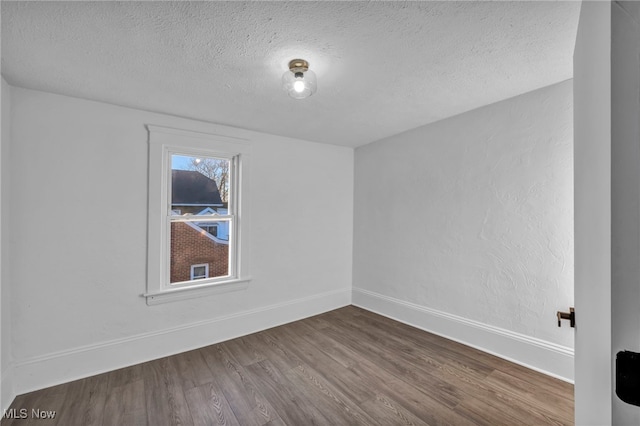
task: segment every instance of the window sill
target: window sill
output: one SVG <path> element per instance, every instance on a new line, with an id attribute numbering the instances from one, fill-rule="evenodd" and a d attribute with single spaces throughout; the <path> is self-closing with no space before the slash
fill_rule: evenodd
<path id="1" fill-rule="evenodd" d="M 173 289 L 169 289 L 162 291 L 147 293 L 142 295 L 146 300 L 147 305 L 155 305 L 180 300 L 195 298 L 213 294 L 220 294 L 235 291 L 245 290 L 248 286 L 252 278 L 246 278 L 242 279 L 237 279 L 221 282 L 206 284 L 195 286 L 181 287 Z"/>

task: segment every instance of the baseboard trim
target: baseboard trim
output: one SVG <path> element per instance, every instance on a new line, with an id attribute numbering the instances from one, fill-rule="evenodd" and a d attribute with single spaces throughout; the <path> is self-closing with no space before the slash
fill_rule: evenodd
<path id="1" fill-rule="evenodd" d="M 349 288 L 319 294 L 190 324 L 114 340 L 16 361 L 12 372 L 14 387 L 16 395 L 83 378 L 214 344 L 319 314 L 351 304 L 351 289 Z"/>
<path id="2" fill-rule="evenodd" d="M 436 310 L 366 290 L 353 288 L 352 304 L 362 308 L 460 343 L 464 344 L 573 384 L 574 376 L 574 350 L 570 348 L 539 339 Z"/>

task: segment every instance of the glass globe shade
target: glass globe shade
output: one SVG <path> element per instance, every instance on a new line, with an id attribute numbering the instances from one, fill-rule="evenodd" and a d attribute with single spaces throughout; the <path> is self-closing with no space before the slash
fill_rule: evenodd
<path id="1" fill-rule="evenodd" d="M 295 99 L 303 99 L 310 96 L 316 92 L 317 88 L 317 81 L 315 73 L 310 70 L 305 71 L 287 70 L 282 77 L 282 87 L 289 95 L 291 97 Z"/>

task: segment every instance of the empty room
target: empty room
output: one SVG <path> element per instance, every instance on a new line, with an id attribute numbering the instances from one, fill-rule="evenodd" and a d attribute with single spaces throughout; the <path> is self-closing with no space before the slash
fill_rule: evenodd
<path id="1" fill-rule="evenodd" d="M 635 425 L 640 424 L 640 4 L 632 2 L 495 1 L 228 1 L 1 1 L 0 288 L 0 397 L 3 425 L 51 424 L 56 425 Z"/>

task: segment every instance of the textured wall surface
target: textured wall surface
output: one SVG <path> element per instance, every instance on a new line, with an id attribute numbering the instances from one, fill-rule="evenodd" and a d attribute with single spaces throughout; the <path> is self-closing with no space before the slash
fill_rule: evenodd
<path id="1" fill-rule="evenodd" d="M 437 120 L 571 78 L 571 60 L 580 2 L 437 2 L 355 1 L 231 2 L 213 1 L 181 2 L 2 2 L 2 73 L 12 85 L 203 120 L 319 142 L 357 146 Z M 291 59 L 303 57 L 318 76 L 318 92 L 303 102 L 292 101 L 281 88 L 281 77 Z"/>
<path id="2" fill-rule="evenodd" d="M 22 371 L 33 372 L 41 361 L 77 357 L 90 350 L 99 352 L 114 341 L 125 348 L 141 336 L 153 336 L 170 331 L 172 337 L 158 343 L 142 345 L 135 352 L 117 355 L 121 362 L 140 362 L 140 357 L 157 357 L 191 325 L 204 329 L 190 344 L 208 345 L 206 334 L 222 331 L 210 321 L 226 317 L 231 325 L 239 313 L 259 314 L 271 306 L 343 291 L 350 295 L 352 258 L 353 149 L 278 137 L 36 91 L 13 88 L 13 132 L 10 173 L 14 184 L 10 196 L 12 220 L 9 238 L 11 247 L 14 356 Z M 146 292 L 148 137 L 145 123 L 251 139 L 251 203 L 253 207 L 251 243 L 253 280 L 245 290 L 150 306 L 141 295 Z M 332 206 L 331 232 L 318 232 L 326 219 L 326 206 Z M 65 366 L 68 381 L 83 366 L 78 363 Z M 113 368 L 108 359 L 84 374 L 97 372 L 96 368 Z M 36 377 L 29 386 L 44 385 Z M 46 212 L 47 222 L 42 222 L 42 210 Z M 276 310 L 284 322 L 288 316 Z"/>
<path id="3" fill-rule="evenodd" d="M 1 181 L 0 196 L 0 224 L 2 237 L 0 241 L 0 261 L 1 265 L 0 274 L 0 322 L 0 409 L 6 408 L 8 403 L 13 396 L 10 371 L 11 359 L 12 324 L 11 311 L 11 290 L 9 278 L 9 264 L 7 237 L 8 233 L 9 189 L 9 173 L 10 121 L 10 87 L 3 78 L 1 82 L 2 86 L 0 90 L 2 106 L 1 113 L 1 135 L 0 158 L 1 163 L 0 170 Z"/>
<path id="4" fill-rule="evenodd" d="M 557 327 L 555 311 L 573 306 L 573 233 L 572 84 L 571 80 L 441 121 L 356 149 L 355 162 L 354 287 L 373 292 L 571 348 L 573 344 L 573 329 Z"/>

